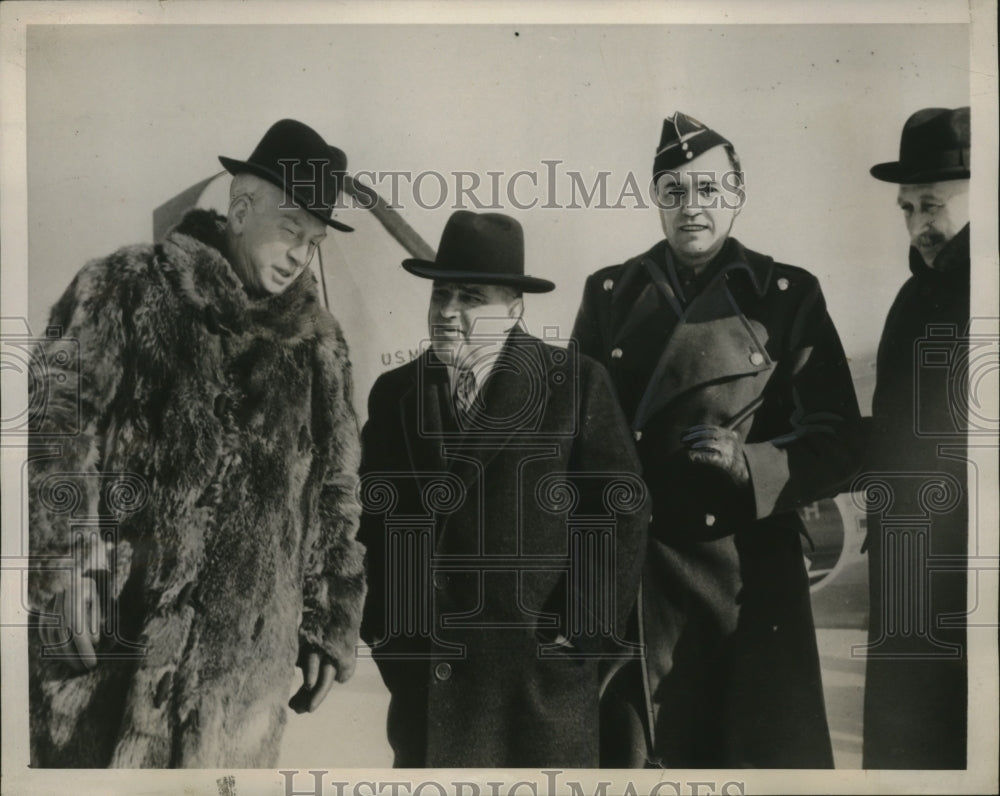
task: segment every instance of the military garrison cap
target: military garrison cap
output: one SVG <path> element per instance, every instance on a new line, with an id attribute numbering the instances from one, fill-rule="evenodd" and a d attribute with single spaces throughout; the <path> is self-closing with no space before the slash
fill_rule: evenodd
<path id="1" fill-rule="evenodd" d="M 664 120 L 660 143 L 654 159 L 653 174 L 654 181 L 664 172 L 675 168 L 719 145 L 732 145 L 728 140 L 699 121 L 677 110 L 670 118 Z"/>

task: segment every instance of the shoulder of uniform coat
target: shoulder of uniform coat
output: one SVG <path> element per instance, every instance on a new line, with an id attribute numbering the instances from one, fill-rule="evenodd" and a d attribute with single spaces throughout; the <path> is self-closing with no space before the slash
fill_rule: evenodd
<path id="1" fill-rule="evenodd" d="M 802 296 L 814 293 L 819 288 L 819 281 L 816 276 L 806 269 L 801 267 L 777 261 L 768 256 L 747 250 L 748 259 L 758 277 L 764 277 L 766 283 L 762 286 L 766 294 L 786 294 L 790 296 Z"/>
<path id="2" fill-rule="evenodd" d="M 775 278 L 783 277 L 806 283 L 815 283 L 819 281 L 813 273 L 802 267 L 774 261 Z"/>
<path id="3" fill-rule="evenodd" d="M 812 305 L 812 302 L 822 295 L 820 283 L 816 276 L 804 268 L 788 264 L 775 262 L 773 276 L 769 288 L 769 292 L 781 296 L 788 296 L 792 302 L 804 308 Z"/>
<path id="4" fill-rule="evenodd" d="M 585 289 L 585 295 L 592 296 L 594 300 L 599 301 L 601 296 L 606 296 L 609 302 L 615 294 L 617 288 L 628 271 L 649 254 L 644 253 L 629 259 L 622 263 L 605 267 L 593 273 L 588 277 Z"/>
<path id="5" fill-rule="evenodd" d="M 611 285 L 616 281 L 624 266 L 622 263 L 604 267 L 589 275 L 587 279 L 587 289 L 599 291 L 605 289 L 604 285 L 610 281 Z"/>

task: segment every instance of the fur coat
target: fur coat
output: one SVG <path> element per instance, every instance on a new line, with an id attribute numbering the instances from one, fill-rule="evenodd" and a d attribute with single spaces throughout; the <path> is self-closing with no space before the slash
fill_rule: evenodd
<path id="1" fill-rule="evenodd" d="M 225 257 L 224 217 L 195 209 L 157 245 L 127 247 L 84 266 L 52 311 L 49 340 L 42 346 L 43 376 L 33 385 L 34 429 L 30 468 L 31 602 L 40 623 L 56 621 L 44 611 L 79 569 L 108 567 L 98 581 L 105 613 L 96 669 L 77 675 L 31 632 L 30 714 L 33 765 L 51 767 L 271 767 L 275 763 L 300 646 L 315 647 L 336 661 L 340 681 L 352 674 L 365 585 L 362 545 L 355 540 L 359 511 L 356 494 L 359 442 L 346 344 L 335 320 L 319 305 L 312 274 L 307 271 L 281 295 L 251 299 Z"/>

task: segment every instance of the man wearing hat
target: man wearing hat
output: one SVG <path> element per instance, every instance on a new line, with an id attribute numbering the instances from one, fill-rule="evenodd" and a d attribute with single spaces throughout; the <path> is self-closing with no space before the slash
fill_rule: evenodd
<path id="1" fill-rule="evenodd" d="M 865 690 L 863 759 L 865 768 L 965 769 L 967 728 L 966 561 L 968 547 L 967 434 L 968 327 L 970 314 L 969 186 L 970 170 L 970 108 L 926 108 L 911 115 L 903 127 L 899 160 L 876 165 L 869 171 L 877 179 L 898 185 L 897 198 L 910 237 L 909 266 L 911 274 L 890 308 L 879 347 L 870 444 L 864 483 L 869 489 L 868 531 L 870 618 Z"/>
<path id="2" fill-rule="evenodd" d="M 523 232 L 517 221 L 503 214 L 457 211 L 449 219 L 435 260 L 404 260 L 406 271 L 433 281 L 428 318 L 430 346 L 419 358 L 378 378 L 369 397 L 369 416 L 363 432 L 361 538 L 368 550 L 369 591 L 362 630 L 391 694 L 387 728 L 396 767 L 592 767 L 598 764 L 599 663 L 609 655 L 627 654 L 620 641 L 633 600 L 644 547 L 647 512 L 645 494 L 627 428 L 604 369 L 591 360 L 528 335 L 521 326 L 522 294 L 551 291 L 552 282 L 524 274 Z"/>
<path id="3" fill-rule="evenodd" d="M 233 176 L 228 216 L 194 209 L 155 246 L 131 246 L 84 265 L 52 311 L 49 337 L 42 348 L 40 377 L 32 386 L 34 436 L 30 474 L 31 602 L 37 617 L 31 645 L 30 701 L 32 765 L 44 767 L 272 767 L 276 762 L 294 668 L 303 667 L 303 685 L 290 704 L 298 712 L 316 709 L 333 683 L 351 676 L 365 590 L 362 546 L 354 539 L 360 510 L 354 493 L 360 449 L 347 349 L 336 320 L 321 306 L 309 264 L 328 228 L 351 231 L 331 215 L 346 169 L 346 156 L 301 122 L 283 119 L 270 128 L 247 161 L 219 158 Z"/>
<path id="4" fill-rule="evenodd" d="M 679 111 L 665 122 L 652 169 L 664 239 L 624 264 L 603 268 L 588 278 L 573 335 L 582 350 L 607 366 L 634 437 L 653 504 L 649 544 L 634 629 L 647 654 L 619 670 L 603 696 L 602 764 L 611 767 L 832 767 L 832 761 L 803 551 L 809 545 L 797 508 L 832 493 L 855 472 L 857 455 L 845 431 L 859 416 L 845 355 L 814 275 L 743 247 L 730 233 L 746 194 L 735 147 L 717 132 Z"/>

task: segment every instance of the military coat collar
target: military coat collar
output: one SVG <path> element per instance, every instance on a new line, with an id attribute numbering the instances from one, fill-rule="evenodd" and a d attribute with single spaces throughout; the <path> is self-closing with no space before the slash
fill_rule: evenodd
<path id="1" fill-rule="evenodd" d="M 612 343 L 616 352 L 633 350 L 644 343 L 640 336 L 660 317 L 667 332 L 647 385 L 639 401 L 633 420 L 633 430 L 639 433 L 648 419 L 682 393 L 697 386 L 772 369 L 774 365 L 766 349 L 767 335 L 763 327 L 748 320 L 746 313 L 754 302 L 766 294 L 774 277 L 775 264 L 772 258 L 748 250 L 731 237 L 709 267 L 716 272 L 701 291 L 684 306 L 667 277 L 667 258 L 672 255 L 664 239 L 648 251 L 625 263 L 612 291 L 611 308 Z"/>
<path id="2" fill-rule="evenodd" d="M 667 240 L 661 240 L 646 252 L 625 262 L 613 288 L 611 311 L 611 324 L 615 332 L 614 344 L 618 345 L 652 315 L 662 312 L 666 306 L 680 321 L 699 311 L 696 307 L 699 297 L 711 293 L 723 281 L 736 299 L 764 296 L 773 277 L 774 263 L 772 258 L 748 250 L 734 238 L 730 238 L 710 266 L 717 272 L 699 295 L 691 298 L 685 308 L 668 279 L 666 269 L 667 258 L 672 257 Z"/>

